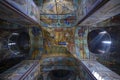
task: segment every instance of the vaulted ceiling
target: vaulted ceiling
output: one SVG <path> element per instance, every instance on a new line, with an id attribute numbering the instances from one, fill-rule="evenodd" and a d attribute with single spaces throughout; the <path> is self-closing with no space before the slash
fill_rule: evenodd
<path id="1" fill-rule="evenodd" d="M 76 23 L 77 20 L 76 13 L 78 6 L 78 1 L 81 1 L 79 0 L 40 0 L 40 3 L 42 3 L 38 5 L 40 5 L 39 7 L 40 11 L 40 15 L 41 25 L 44 27 L 73 27 Z"/>

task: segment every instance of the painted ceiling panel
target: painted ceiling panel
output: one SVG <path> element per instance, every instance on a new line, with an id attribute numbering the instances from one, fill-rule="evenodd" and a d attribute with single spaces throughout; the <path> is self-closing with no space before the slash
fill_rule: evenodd
<path id="1" fill-rule="evenodd" d="M 44 13 L 51 14 L 64 14 L 73 12 L 75 9 L 75 7 L 72 0 L 67 1 L 65 0 L 51 0 L 47 1 L 44 1 L 42 8 L 42 10 L 40 10 Z"/>
<path id="2" fill-rule="evenodd" d="M 75 48 L 74 45 L 75 47 L 74 42 L 74 32 L 75 34 L 74 30 L 75 32 L 75 27 L 71 28 L 47 28 L 44 30 L 49 31 L 49 40 L 47 36 L 46 38 L 45 43 L 45 48 L 47 52 L 45 53 L 52 53 L 50 52 L 56 53 L 57 50 L 58 52 L 57 53 L 61 51 L 61 49 L 56 49 L 56 47 L 53 51 L 51 48 L 53 46 L 61 46 L 62 48 L 62 46 L 68 49 L 69 51 L 69 52 L 73 53 L 74 56 L 75 52 Z M 43 33 L 46 34 L 48 33 Z"/>
<path id="3" fill-rule="evenodd" d="M 40 7 L 40 13 L 41 17 L 40 15 L 41 25 L 44 27 L 73 27 L 76 23 L 77 19 L 76 14 L 78 4 L 78 0 L 43 0 L 42 3 L 42 5 Z"/>

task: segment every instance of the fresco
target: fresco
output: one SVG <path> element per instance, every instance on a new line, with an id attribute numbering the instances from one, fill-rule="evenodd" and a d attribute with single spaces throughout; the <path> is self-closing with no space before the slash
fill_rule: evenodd
<path id="1" fill-rule="evenodd" d="M 74 44 L 74 32 L 75 28 L 46 28 L 43 34 L 44 36 L 44 43 L 47 50 L 49 49 L 49 47 L 56 45 L 54 46 L 58 45 L 56 46 L 62 46 L 67 47 L 67 48 L 70 52 L 74 54 L 75 53 Z"/>
<path id="2" fill-rule="evenodd" d="M 40 16 L 41 23 L 43 27 L 73 27 L 76 23 L 76 15 L 75 11 L 77 10 L 78 0 L 44 0 L 42 6 L 40 8 L 40 13 L 41 11 Z"/>
<path id="3" fill-rule="evenodd" d="M 41 29 L 38 27 L 33 27 L 29 29 L 30 39 L 31 37 L 30 41 L 31 39 L 30 43 L 31 41 L 31 46 L 30 53 L 28 54 L 32 55 L 31 58 L 34 59 L 40 58 L 40 57 L 44 50 L 43 45 L 43 38 Z"/>
<path id="4" fill-rule="evenodd" d="M 44 1 L 42 12 L 48 14 L 63 14 L 70 13 L 74 11 L 73 0 L 48 0 L 50 1 L 46 0 L 48 1 Z M 56 5 L 57 5 L 57 6 L 56 7 Z"/>
<path id="5" fill-rule="evenodd" d="M 81 59 L 85 59 L 89 58 L 89 52 L 87 44 L 87 39 L 88 29 L 85 27 L 78 27 L 77 29 L 76 27 L 75 38 L 75 44 L 76 54 L 77 58 Z"/>
<path id="6" fill-rule="evenodd" d="M 0 14 L 0 18 L 8 21 L 12 22 L 12 21 L 20 24 L 21 25 L 26 24 L 30 23 L 28 24 L 34 23 L 30 21 L 24 17 L 23 16 L 23 15 L 30 18 L 31 19 L 38 23 L 40 23 L 40 13 L 38 8 L 34 2 L 32 1 L 34 0 L 1 0 L 0 2 L 3 3 L 4 3 L 8 4 L 11 8 L 7 8 L 9 7 L 4 6 L 6 5 L 0 4 L 1 8 L 0 9 L 0 13 L 3 13 L 1 14 Z M 14 11 L 18 10 L 20 14 L 19 14 Z M 11 9 L 12 8 L 15 10 L 11 10 Z"/>
<path id="7" fill-rule="evenodd" d="M 43 27 L 74 27 L 77 23 L 79 21 L 87 15 L 92 10 L 102 1 L 104 0 L 41 0 L 40 11 L 40 20 L 41 20 L 40 22 Z"/>

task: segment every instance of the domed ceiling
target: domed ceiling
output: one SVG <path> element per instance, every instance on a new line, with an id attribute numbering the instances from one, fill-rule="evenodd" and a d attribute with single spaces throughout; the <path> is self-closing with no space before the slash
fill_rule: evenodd
<path id="1" fill-rule="evenodd" d="M 40 16 L 41 24 L 43 27 L 73 27 L 76 23 L 77 19 L 76 18 L 76 13 L 75 13 L 77 10 L 78 0 L 43 0 L 43 1 L 41 0 L 40 12 Z"/>

